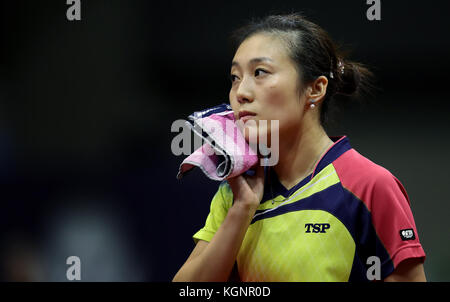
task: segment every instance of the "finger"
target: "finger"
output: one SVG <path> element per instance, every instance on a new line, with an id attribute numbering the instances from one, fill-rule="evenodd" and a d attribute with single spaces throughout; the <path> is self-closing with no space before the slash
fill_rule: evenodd
<path id="1" fill-rule="evenodd" d="M 260 191 L 263 187 L 264 181 L 264 167 L 260 165 L 259 164 L 256 168 L 256 172 L 254 176 L 246 176 L 246 179 L 252 190 L 256 192 Z"/>
<path id="2" fill-rule="evenodd" d="M 234 195 L 240 194 L 239 193 L 239 192 L 244 186 L 248 185 L 247 182 L 242 175 L 238 175 L 238 176 L 231 178 L 230 178 L 227 180 L 231 188 Z"/>
<path id="3" fill-rule="evenodd" d="M 256 184 L 255 185 L 256 187 L 254 188 L 258 191 L 263 190 L 264 186 L 265 176 L 264 166 L 260 165 L 259 165 L 256 171 L 255 180 Z"/>

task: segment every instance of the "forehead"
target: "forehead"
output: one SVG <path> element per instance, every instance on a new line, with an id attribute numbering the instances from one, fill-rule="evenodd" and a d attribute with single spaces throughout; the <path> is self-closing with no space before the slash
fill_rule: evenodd
<path id="1" fill-rule="evenodd" d="M 242 65 L 245 64 L 253 58 L 258 57 L 267 57 L 273 60 L 274 63 L 282 63 L 289 60 L 286 50 L 281 40 L 272 35 L 264 34 L 256 34 L 251 36 L 242 42 L 235 54 L 233 61 L 237 62 Z"/>

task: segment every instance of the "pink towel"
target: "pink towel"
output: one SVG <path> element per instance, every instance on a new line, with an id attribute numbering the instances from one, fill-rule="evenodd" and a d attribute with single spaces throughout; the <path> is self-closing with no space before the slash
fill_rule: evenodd
<path id="1" fill-rule="evenodd" d="M 234 114 L 230 106 L 226 104 L 223 104 L 198 112 L 191 114 L 187 123 L 195 133 L 205 139 L 206 143 L 196 150 L 184 160 L 180 166 L 177 178 L 179 179 L 188 171 L 197 166 L 211 179 L 219 181 L 237 176 L 247 171 L 258 162 L 258 158 L 257 154 L 248 144 L 235 122 Z"/>

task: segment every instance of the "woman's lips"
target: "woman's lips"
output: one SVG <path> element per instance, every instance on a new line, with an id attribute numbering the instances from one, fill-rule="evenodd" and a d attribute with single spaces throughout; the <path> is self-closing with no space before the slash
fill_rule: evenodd
<path id="1" fill-rule="evenodd" d="M 245 123 L 246 122 L 251 119 L 253 119 L 254 115 L 246 115 L 242 117 L 239 119 L 239 120 Z"/>
<path id="2" fill-rule="evenodd" d="M 252 117 L 256 116 L 256 113 L 248 111 L 240 111 L 239 114 L 239 120 L 243 121 L 244 122 L 245 122 L 250 119 L 252 119 Z"/>

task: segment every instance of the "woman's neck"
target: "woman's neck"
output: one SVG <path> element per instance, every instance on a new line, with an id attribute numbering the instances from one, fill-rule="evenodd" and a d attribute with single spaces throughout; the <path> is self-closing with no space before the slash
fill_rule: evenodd
<path id="1" fill-rule="evenodd" d="M 295 131 L 295 134 L 289 136 L 289 138 L 284 137 L 280 137 L 279 148 L 279 157 L 278 164 L 273 167 L 281 183 L 288 189 L 292 187 L 311 173 L 319 160 L 334 142 L 328 137 L 328 136 L 323 128 L 313 123 L 304 123 L 300 129 L 300 131 Z"/>

